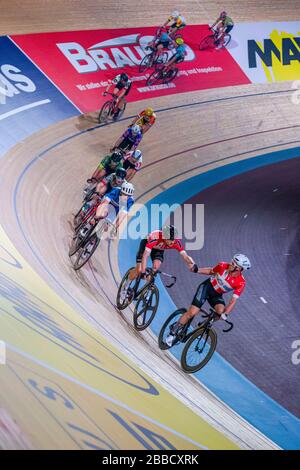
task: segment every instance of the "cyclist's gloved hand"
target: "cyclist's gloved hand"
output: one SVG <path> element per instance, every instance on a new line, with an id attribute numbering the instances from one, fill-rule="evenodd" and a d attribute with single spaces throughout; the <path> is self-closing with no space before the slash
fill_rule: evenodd
<path id="1" fill-rule="evenodd" d="M 197 273 L 199 268 L 198 267 L 197 263 L 196 265 L 195 263 L 192 267 L 192 272 Z"/>
<path id="2" fill-rule="evenodd" d="M 221 316 L 222 321 L 223 320 L 227 320 L 227 316 L 229 316 L 225 313 L 222 313 Z"/>
<path id="3" fill-rule="evenodd" d="M 142 272 L 141 275 L 141 279 L 144 279 L 142 280 L 146 279 L 148 274 L 146 272 Z"/>

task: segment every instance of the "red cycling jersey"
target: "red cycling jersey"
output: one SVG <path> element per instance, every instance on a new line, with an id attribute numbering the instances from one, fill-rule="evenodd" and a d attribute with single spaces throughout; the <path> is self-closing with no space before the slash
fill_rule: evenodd
<path id="1" fill-rule="evenodd" d="M 210 280 L 212 285 L 217 292 L 221 294 L 229 292 L 233 290 L 233 297 L 238 298 L 241 294 L 245 288 L 246 282 L 244 278 L 241 274 L 235 277 L 229 272 L 230 263 L 220 262 L 213 269 L 214 274 L 211 276 Z"/>
<path id="2" fill-rule="evenodd" d="M 171 245 L 167 245 L 166 242 L 163 237 L 162 232 L 161 230 L 157 230 L 152 232 L 148 235 L 145 250 L 149 252 L 153 249 L 161 250 L 170 249 L 174 249 L 181 253 L 181 254 L 186 252 L 185 251 L 182 243 L 180 239 L 175 239 L 172 243 Z"/>

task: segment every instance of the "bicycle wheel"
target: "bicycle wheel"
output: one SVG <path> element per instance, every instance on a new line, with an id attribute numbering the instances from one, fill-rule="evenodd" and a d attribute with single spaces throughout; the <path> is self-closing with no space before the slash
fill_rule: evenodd
<path id="1" fill-rule="evenodd" d="M 137 330 L 141 331 L 145 329 L 150 325 L 156 314 L 159 303 L 159 291 L 156 285 L 152 285 L 144 292 L 140 295 L 134 309 L 133 319 L 134 325 Z"/>
<path id="2" fill-rule="evenodd" d="M 184 308 L 177 310 L 170 315 L 165 322 L 162 327 L 159 334 L 158 341 L 159 348 L 162 350 L 170 349 L 170 346 L 167 345 L 165 341 L 170 332 L 170 326 L 177 322 L 183 313 L 184 314 L 187 310 Z M 175 342 L 178 343 L 179 340 Z"/>
<path id="3" fill-rule="evenodd" d="M 139 73 L 144 73 L 148 68 L 152 67 L 153 63 L 153 61 L 154 55 L 152 51 L 151 53 L 146 55 L 142 60 L 139 66 Z"/>
<path id="4" fill-rule="evenodd" d="M 215 37 L 212 33 L 212 35 L 207 36 L 200 42 L 199 49 L 201 50 L 210 49 L 208 48 L 213 48 L 215 45 Z"/>
<path id="5" fill-rule="evenodd" d="M 181 357 L 181 366 L 183 370 L 187 373 L 194 373 L 198 371 L 202 368 L 208 363 L 212 356 L 216 348 L 217 342 L 217 336 L 216 332 L 212 329 L 208 330 L 204 328 L 201 328 L 196 330 L 194 334 L 189 338 L 183 349 Z"/>
<path id="6" fill-rule="evenodd" d="M 80 268 L 84 266 L 91 257 L 97 248 L 99 244 L 100 240 L 95 232 L 86 242 L 82 248 L 81 247 L 77 256 L 74 264 L 73 267 L 75 271 L 79 270 Z"/>
<path id="7" fill-rule="evenodd" d="M 104 103 L 100 111 L 98 119 L 99 123 L 107 122 L 110 116 L 111 116 L 112 108 L 112 101 L 108 101 Z"/>
<path id="8" fill-rule="evenodd" d="M 133 295 L 130 299 L 126 296 L 123 301 L 122 298 L 122 292 L 124 291 L 124 287 L 126 283 L 129 279 L 129 274 L 131 270 L 136 269 L 132 266 L 125 274 L 123 277 L 118 289 L 116 300 L 116 305 L 119 310 L 123 310 L 129 306 L 133 299 Z M 128 289 L 135 280 L 128 284 L 127 289 Z"/>
<path id="9" fill-rule="evenodd" d="M 148 78 L 146 84 L 147 86 L 151 86 L 160 81 L 161 79 L 162 81 L 162 74 L 161 70 L 155 70 Z"/>
<path id="10" fill-rule="evenodd" d="M 76 235 L 82 227 L 83 228 L 85 224 L 87 224 L 93 217 L 94 216 L 97 209 L 97 206 L 94 206 L 90 208 L 89 207 L 88 211 L 82 214 L 81 213 L 80 219 L 79 217 L 75 226 L 75 222 L 74 224 L 74 231 Z"/>
<path id="11" fill-rule="evenodd" d="M 176 77 L 179 71 L 179 69 L 177 68 L 176 68 L 169 70 L 169 71 L 163 80 L 163 83 L 168 83 L 174 80 Z"/>

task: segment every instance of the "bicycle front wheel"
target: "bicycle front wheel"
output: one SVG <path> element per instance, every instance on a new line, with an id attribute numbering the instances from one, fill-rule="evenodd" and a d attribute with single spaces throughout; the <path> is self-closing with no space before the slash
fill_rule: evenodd
<path id="1" fill-rule="evenodd" d="M 212 356 L 216 348 L 217 342 L 217 336 L 216 332 L 212 329 L 208 330 L 204 328 L 201 328 L 196 330 L 194 334 L 189 338 L 183 349 L 181 359 L 181 366 L 183 370 L 187 373 L 194 373 L 200 370 L 208 363 Z"/>
<path id="2" fill-rule="evenodd" d="M 148 78 L 146 84 L 147 86 L 151 86 L 157 83 L 162 80 L 162 75 L 161 70 L 155 70 Z"/>
<path id="3" fill-rule="evenodd" d="M 99 123 L 106 123 L 111 115 L 112 109 L 112 102 L 110 101 L 108 101 L 104 103 L 100 111 L 98 119 Z"/>
<path id="4" fill-rule="evenodd" d="M 147 54 L 142 60 L 139 66 L 139 73 L 144 73 L 148 68 L 152 67 L 153 63 L 153 60 L 154 54 L 152 53 L 148 54 Z"/>
<path id="5" fill-rule="evenodd" d="M 154 318 L 157 311 L 158 306 L 159 302 L 159 292 L 158 288 L 154 285 L 152 285 L 140 295 L 136 304 L 134 311 L 133 319 L 135 328 L 140 331 L 144 330 L 150 325 Z"/>
<path id="6" fill-rule="evenodd" d="M 129 276 L 131 271 L 136 268 L 132 267 L 125 273 L 123 277 L 118 289 L 116 300 L 116 305 L 119 310 L 123 310 L 129 306 L 133 299 L 133 297 L 128 297 L 127 294 L 128 289 L 135 280 L 129 282 Z M 127 288 L 125 290 L 125 288 L 127 284 Z"/>
<path id="7" fill-rule="evenodd" d="M 163 83 L 168 83 L 175 79 L 177 75 L 179 70 L 178 68 L 174 68 L 174 69 L 169 70 L 168 74 L 166 76 L 163 80 Z"/>

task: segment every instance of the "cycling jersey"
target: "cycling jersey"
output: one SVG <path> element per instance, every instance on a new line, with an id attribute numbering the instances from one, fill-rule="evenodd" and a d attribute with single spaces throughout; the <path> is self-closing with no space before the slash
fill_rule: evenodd
<path id="1" fill-rule="evenodd" d="M 142 165 L 142 156 L 141 156 L 137 159 L 133 158 L 132 156 L 134 152 L 135 151 L 131 151 L 124 156 L 124 161 L 123 165 L 125 170 L 129 169 L 130 168 L 136 170 L 134 171 L 139 171 Z"/>
<path id="2" fill-rule="evenodd" d="M 210 281 L 216 292 L 221 294 L 233 291 L 233 297 L 239 298 L 245 287 L 246 282 L 242 274 L 237 275 L 239 276 L 234 277 L 231 272 L 229 272 L 230 263 L 220 262 L 213 269 L 214 274 L 210 277 Z"/>
<path id="3" fill-rule="evenodd" d="M 172 27 L 178 27 L 176 28 L 184 27 L 186 25 L 186 21 L 184 17 L 180 15 L 176 20 L 173 16 L 171 16 L 168 18 L 168 22 L 172 21 L 173 20 L 175 21 Z"/>
<path id="4" fill-rule="evenodd" d="M 156 45 L 162 44 L 164 48 L 168 48 L 170 44 L 174 43 L 173 42 L 173 40 L 169 37 L 168 33 L 165 32 L 164 31 L 156 41 Z"/>
<path id="5" fill-rule="evenodd" d="M 134 199 L 130 196 L 125 200 L 120 199 L 121 192 L 121 188 L 116 188 L 111 191 L 105 195 L 104 202 L 105 200 L 108 202 L 113 205 L 115 209 L 117 214 L 119 213 L 120 209 L 124 212 L 128 213 L 130 209 L 134 203 Z"/>
<path id="6" fill-rule="evenodd" d="M 117 171 L 115 170 L 122 167 L 122 158 L 123 158 L 120 154 L 120 159 L 116 162 L 112 160 L 112 156 L 110 155 L 106 155 L 108 156 L 105 156 L 98 166 L 98 169 L 101 170 L 105 170 L 107 174 L 108 173 L 111 173 Z"/>
<path id="7" fill-rule="evenodd" d="M 146 115 L 146 113 L 144 109 L 138 116 L 138 118 L 135 124 L 140 125 L 142 128 L 144 125 L 148 125 L 152 126 L 155 122 L 156 120 L 156 116 L 154 112 L 153 115 L 149 117 L 149 121 L 147 123 L 144 119 L 144 118 Z"/>
<path id="8" fill-rule="evenodd" d="M 179 58 L 183 58 L 184 59 L 186 52 L 186 46 L 183 44 L 179 45 L 178 45 L 175 52 L 175 56 Z"/>
<path id="9" fill-rule="evenodd" d="M 131 127 L 124 132 L 123 137 L 124 141 L 125 139 L 131 142 L 133 147 L 134 146 L 137 147 L 141 141 L 142 139 L 142 134 L 141 132 L 137 133 L 139 134 L 133 135 Z"/>
<path id="10" fill-rule="evenodd" d="M 150 253 L 152 249 L 159 250 L 164 250 L 173 249 L 177 250 L 180 254 L 185 254 L 184 246 L 183 245 L 180 239 L 175 239 L 170 246 L 168 245 L 163 237 L 162 231 L 161 230 L 157 230 L 150 233 L 147 238 L 147 242 L 145 248 L 145 250 L 149 252 Z"/>
<path id="11" fill-rule="evenodd" d="M 221 20 L 224 27 L 233 26 L 234 24 L 233 20 L 228 16 L 226 16 L 225 19 L 221 19 L 220 17 L 220 21 Z"/>
<path id="12" fill-rule="evenodd" d="M 109 193 L 112 189 L 116 188 L 120 188 L 124 180 L 123 180 L 121 184 L 117 184 L 116 179 L 116 175 L 115 173 L 111 173 L 111 174 L 105 177 L 101 182 L 107 186 L 107 193 Z"/>
<path id="13" fill-rule="evenodd" d="M 120 90 L 124 88 L 129 92 L 130 89 L 132 84 L 131 80 L 129 78 L 127 82 L 121 82 L 121 74 L 118 74 L 112 81 L 112 83 Z"/>

